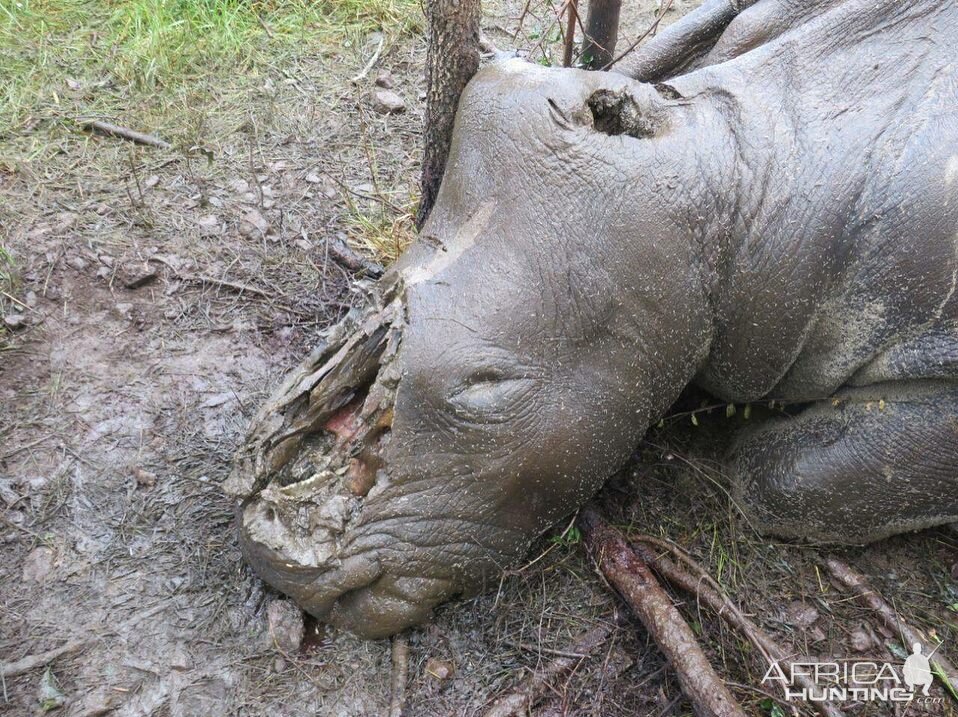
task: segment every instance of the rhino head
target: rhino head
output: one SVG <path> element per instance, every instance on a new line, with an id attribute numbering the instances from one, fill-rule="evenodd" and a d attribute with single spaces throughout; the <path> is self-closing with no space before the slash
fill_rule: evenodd
<path id="1" fill-rule="evenodd" d="M 485 67 L 469 84 L 461 100 L 447 169 L 434 210 L 419 239 L 371 291 L 367 304 L 329 332 L 307 361 L 288 378 L 256 418 L 226 488 L 239 498 L 241 546 L 248 561 L 264 579 L 318 618 L 367 637 L 383 637 L 426 619 L 435 605 L 495 585 L 502 570 L 521 559 L 533 539 L 586 501 L 628 456 L 650 423 L 669 406 L 707 355 L 709 339 L 707 258 L 701 242 L 713 185 L 698 167 L 694 137 L 711 118 L 693 113 L 671 88 L 658 89 L 609 73 L 551 70 L 513 60 Z"/>

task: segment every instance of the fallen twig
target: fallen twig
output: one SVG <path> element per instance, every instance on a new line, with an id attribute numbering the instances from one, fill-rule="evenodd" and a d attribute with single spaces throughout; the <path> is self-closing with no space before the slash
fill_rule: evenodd
<path id="1" fill-rule="evenodd" d="M 406 697 L 406 687 L 408 675 L 408 664 L 409 652 L 408 639 L 404 633 L 393 637 L 391 654 L 392 668 L 390 693 L 391 693 L 389 712 L 389 717 L 401 717 Z"/>
<path id="2" fill-rule="evenodd" d="M 692 569 L 697 575 L 692 574 L 669 558 L 655 552 L 645 545 L 640 544 L 633 547 L 639 555 L 670 583 L 692 594 L 731 626 L 743 634 L 758 650 L 770 664 L 777 663 L 781 666 L 787 666 L 789 662 L 784 651 L 771 636 L 741 612 L 737 606 L 728 598 L 711 576 L 688 555 L 675 546 L 650 536 L 629 536 L 632 540 L 664 548 Z M 817 701 L 810 704 L 825 717 L 844 717 L 844 713 L 830 703 Z M 812 680 L 799 672 L 795 677 L 800 686 L 813 691 L 817 689 Z"/>
<path id="3" fill-rule="evenodd" d="M 269 293 L 264 290 L 242 283 L 219 279 L 205 275 L 180 274 L 178 276 L 181 280 L 213 285 L 234 290 L 241 293 L 248 293 L 261 296 L 266 298 L 270 298 Z"/>
<path id="4" fill-rule="evenodd" d="M 697 642 L 694 634 L 657 581 L 648 566 L 629 546 L 619 533 L 606 524 L 594 508 L 588 506 L 580 512 L 579 523 L 588 549 L 600 570 L 640 619 L 676 672 L 680 684 L 698 717 L 745 717 L 745 713 L 722 680 L 715 672 Z"/>
<path id="5" fill-rule="evenodd" d="M 518 717 L 526 715 L 528 711 L 542 696 L 550 684 L 572 670 L 584 658 L 593 653 L 608 639 L 610 632 L 608 627 L 600 625 L 590 629 L 579 637 L 568 650 L 541 670 L 537 671 L 524 679 L 512 692 L 499 698 L 485 714 L 484 717 Z"/>
<path id="6" fill-rule="evenodd" d="M 381 34 L 376 48 L 370 59 L 358 74 L 349 80 L 352 84 L 356 84 L 361 80 L 366 77 L 371 70 L 375 65 L 379 58 L 384 45 L 385 35 Z"/>
<path id="7" fill-rule="evenodd" d="M 917 630 L 911 627 L 899 616 L 897 612 L 879 593 L 869 586 L 865 578 L 844 562 L 836 558 L 827 558 L 824 565 L 835 579 L 854 594 L 861 603 L 878 614 L 889 629 L 898 634 L 908 650 L 916 643 L 921 645 L 925 655 L 931 656 L 931 661 L 937 669 L 932 668 L 932 673 L 943 681 L 951 694 L 958 692 L 958 673 L 950 662 L 942 653 L 939 645 L 933 644 Z"/>
<path id="8" fill-rule="evenodd" d="M 85 641 L 71 641 L 57 648 L 45 652 L 27 656 L 18 660 L 6 663 L 0 663 L 0 675 L 4 678 L 20 675 L 34 669 L 44 666 L 65 655 L 76 651 L 84 645 Z"/>
<path id="9" fill-rule="evenodd" d="M 384 268 L 378 263 L 365 258 L 351 248 L 341 239 L 337 237 L 328 237 L 326 243 L 330 257 L 339 264 L 352 271 L 361 271 L 373 278 L 379 278 L 384 272 Z"/>
<path id="10" fill-rule="evenodd" d="M 169 149 L 173 146 L 167 142 L 153 135 L 141 132 L 128 128 L 108 123 L 98 120 L 85 120 L 80 122 L 83 127 L 91 131 L 105 135 L 119 138 L 139 144 L 165 149 Z"/>

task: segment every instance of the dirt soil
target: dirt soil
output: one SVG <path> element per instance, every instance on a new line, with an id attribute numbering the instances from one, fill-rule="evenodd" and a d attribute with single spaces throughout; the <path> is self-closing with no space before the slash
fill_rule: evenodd
<path id="1" fill-rule="evenodd" d="M 0 715 L 378 715 L 388 707 L 390 642 L 366 642 L 310 622 L 299 648 L 284 635 L 300 618 L 245 567 L 236 545 L 232 507 L 219 488 L 250 416 L 267 392 L 308 350 L 316 332 L 338 319 L 350 306 L 352 274 L 330 258 L 327 239 L 356 231 L 355 217 L 386 209 L 399 223 L 415 191 L 425 51 L 420 39 L 389 39 L 371 75 L 352 83 L 379 41 L 369 41 L 276 69 L 250 90 L 248 116 L 222 118 L 212 156 L 138 147 L 121 141 L 56 130 L 56 151 L 39 162 L 0 166 L 2 241 L 15 259 L 15 278 L 5 287 L 4 313 L 21 315 L 0 356 L 0 661 L 8 662 L 79 640 L 80 647 L 42 667 L 2 680 Z M 442 608 L 431 625 L 413 631 L 406 715 L 479 715 L 500 694 L 554 658 L 588 628 L 603 622 L 613 629 L 608 642 L 545 695 L 535 715 L 689 715 L 674 676 L 646 635 L 593 571 L 574 532 L 561 525 L 483 597 Z M 692 430 L 680 416 L 670 430 L 654 432 L 606 492 L 610 504 L 635 506 L 612 514 L 623 527 L 670 538 L 691 552 L 737 602 L 796 655 L 865 656 L 902 662 L 898 641 L 816 568 L 822 550 L 761 539 L 740 519 L 724 492 L 720 465 L 690 447 Z M 839 553 L 859 569 L 918 627 L 938 636 L 954 659 L 958 597 L 958 538 L 941 529 Z M 760 683 L 764 666 L 744 641 L 686 595 L 675 594 L 719 671 L 752 714 L 779 715 Z M 548 15 L 533 7 L 519 44 L 512 39 L 522 3 L 487 7 L 486 32 L 501 48 L 530 47 L 529 24 L 548 34 Z M 406 105 L 404 114 L 379 115 L 369 102 L 374 78 L 385 72 Z M 656 2 L 644 1 L 625 9 L 624 27 L 634 36 L 649 24 Z M 934 686 L 935 705 L 909 707 L 907 714 L 955 714 L 955 701 Z M 699 430 L 720 432 L 727 423 L 723 410 L 701 417 Z M 849 715 L 893 715 L 889 705 L 849 706 Z M 669 23 L 697 3 L 675 2 Z"/>

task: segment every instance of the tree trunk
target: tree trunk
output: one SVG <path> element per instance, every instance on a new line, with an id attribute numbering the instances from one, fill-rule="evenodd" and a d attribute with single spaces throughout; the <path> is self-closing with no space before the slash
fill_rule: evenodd
<path id="1" fill-rule="evenodd" d="M 427 77 L 427 93 L 424 129 L 424 156 L 420 183 L 421 197 L 416 219 L 417 227 L 421 228 L 427 219 L 436 198 L 448 155 L 456 110 L 463 88 L 479 68 L 479 34 L 480 0 L 426 0 L 426 12 L 428 24 Z"/>
<path id="2" fill-rule="evenodd" d="M 612 61 L 617 41 L 621 4 L 621 0 L 589 0 L 586 28 L 586 36 L 582 53 L 583 64 L 587 69 L 594 70 L 602 69 Z"/>

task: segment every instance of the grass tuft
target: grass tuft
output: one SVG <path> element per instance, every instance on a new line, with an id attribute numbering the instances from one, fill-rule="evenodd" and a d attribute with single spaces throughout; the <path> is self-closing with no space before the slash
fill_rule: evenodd
<path id="1" fill-rule="evenodd" d="M 386 211 L 370 214 L 354 211 L 350 215 L 348 234 L 349 243 L 356 249 L 384 265 L 388 265 L 395 261 L 415 237 L 414 214 L 410 211 L 405 211 L 396 215 Z"/>

